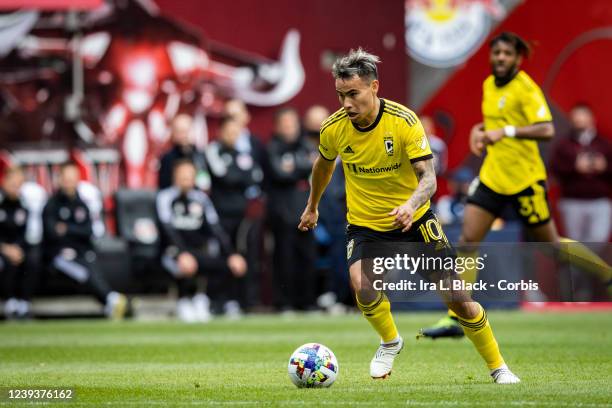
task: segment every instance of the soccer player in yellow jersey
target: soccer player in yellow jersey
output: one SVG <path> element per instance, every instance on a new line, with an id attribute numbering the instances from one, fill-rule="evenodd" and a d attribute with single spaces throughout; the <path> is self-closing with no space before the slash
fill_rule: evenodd
<path id="1" fill-rule="evenodd" d="M 364 244 L 380 242 L 433 242 L 445 248 L 449 245 L 440 225 L 430 209 L 430 198 L 437 187 L 431 151 L 421 123 L 414 113 L 400 104 L 377 97 L 379 84 L 377 72 L 378 57 L 359 49 L 337 60 L 333 67 L 336 92 L 342 107 L 321 125 L 319 155 L 313 166 L 310 196 L 298 228 L 304 231 L 315 227 L 318 219 L 318 204 L 334 170 L 337 156 L 341 157 L 345 172 L 348 212 L 347 247 L 350 281 L 356 295 L 357 304 L 364 316 L 381 337 L 381 342 L 370 364 L 370 375 L 374 378 L 386 378 L 390 375 L 395 357 L 400 353 L 403 343 L 393 319 L 389 300 L 383 292 L 375 290 L 368 280 L 370 276 L 367 266 L 371 260 L 364 253 Z M 505 364 L 483 308 L 467 296 L 467 300 L 449 300 L 447 304 L 458 316 L 463 329 L 487 364 L 496 383 L 515 383 L 520 381 Z"/>
<path id="2" fill-rule="evenodd" d="M 485 237 L 495 219 L 507 204 L 512 206 L 527 229 L 529 237 L 536 242 L 553 242 L 560 260 L 571 263 L 609 283 L 612 276 L 612 270 L 605 262 L 580 243 L 558 236 L 554 223 L 551 219 L 546 192 L 546 170 L 539 152 L 537 141 L 549 141 L 555 133 L 548 105 L 540 88 L 520 67 L 523 59 L 529 56 L 530 49 L 527 43 L 515 33 L 503 32 L 489 42 L 492 74 L 487 77 L 483 85 L 482 111 L 484 122 L 474 125 L 470 135 L 470 149 L 478 156 L 487 153 L 478 178 L 472 186 L 464 212 L 464 219 L 460 241 L 460 248 L 470 247 L 472 252 Z M 423 336 L 433 338 L 463 336 L 457 317 L 451 310 L 448 317 L 443 318 L 435 325 L 422 331 Z M 476 270 L 464 273 L 463 280 L 475 281 Z"/>

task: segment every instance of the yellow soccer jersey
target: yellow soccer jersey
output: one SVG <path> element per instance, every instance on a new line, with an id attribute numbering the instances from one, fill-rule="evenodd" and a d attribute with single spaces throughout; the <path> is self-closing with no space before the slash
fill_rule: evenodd
<path id="1" fill-rule="evenodd" d="M 493 74 L 484 81 L 482 108 L 485 130 L 500 129 L 507 125 L 522 127 L 541 122 L 549 122 L 553 120 L 544 95 L 539 87 L 524 71 L 520 71 L 509 83 L 501 87 L 496 87 Z M 480 171 L 480 178 L 484 184 L 499 194 L 510 195 L 520 192 L 537 181 L 546 179 L 546 170 L 541 158 L 537 142 L 533 140 L 520 139 L 504 137 L 499 142 L 487 147 L 487 155 Z"/>
<path id="2" fill-rule="evenodd" d="M 432 158 L 430 147 L 422 125 L 415 114 L 402 105 L 380 98 L 380 110 L 376 119 L 368 128 L 361 129 L 352 123 L 342 108 L 322 123 L 319 150 L 324 159 L 333 160 L 340 154 L 344 168 L 348 211 L 347 219 L 350 224 L 362 226 L 379 231 L 388 231 L 396 229 L 393 225 L 394 217 L 387 214 L 394 208 L 406 202 L 419 184 L 410 162 Z M 429 200 L 415 212 L 414 221 L 421 217 L 430 206 Z"/>

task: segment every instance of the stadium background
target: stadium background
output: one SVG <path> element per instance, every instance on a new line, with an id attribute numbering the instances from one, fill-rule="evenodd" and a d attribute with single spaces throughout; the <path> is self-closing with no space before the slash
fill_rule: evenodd
<path id="1" fill-rule="evenodd" d="M 292 28 L 298 29 L 301 37 L 299 48 L 300 59 L 305 71 L 305 81 L 299 92 L 285 103 L 303 110 L 317 102 L 335 111 L 337 104 L 334 93 L 329 91 L 329 67 L 334 56 L 358 44 L 382 56 L 381 77 L 386 78 L 381 93 L 390 99 L 402 101 L 420 113 L 434 116 L 438 130 L 449 146 L 449 169 L 455 168 L 466 160 L 468 153 L 467 138 L 469 127 L 480 119 L 479 105 L 481 79 L 488 73 L 486 45 L 481 37 L 473 55 L 447 68 L 432 68 L 414 61 L 406 52 L 405 31 L 405 12 L 408 2 L 389 0 L 369 13 L 362 13 L 372 5 L 365 1 L 356 1 L 349 8 L 341 2 L 314 1 L 301 3 L 271 0 L 262 7 L 246 0 L 227 2 L 189 0 L 178 2 L 156 1 L 161 19 L 170 19 L 189 34 L 196 34 L 206 50 L 210 43 L 220 44 L 257 60 L 273 60 L 277 58 L 285 34 Z M 554 112 L 556 125 L 561 132 L 567 129 L 566 113 L 575 102 L 587 101 L 592 106 L 602 135 L 612 135 L 612 119 L 606 114 L 610 99 L 608 72 L 612 63 L 610 56 L 612 12 L 605 0 L 594 0 L 582 3 L 550 0 L 528 1 L 448 1 L 439 4 L 467 5 L 471 3 L 498 4 L 506 15 L 496 18 L 489 16 L 492 27 L 497 32 L 509 29 L 520 33 L 531 42 L 534 48 L 534 57 L 523 66 L 543 88 Z M 15 120 L 14 116 L 6 117 L 6 110 L 0 126 L 3 145 L 14 147 L 25 138 L 42 138 L 40 129 L 18 129 L 6 122 Z M 250 127 L 265 140 L 269 137 L 274 107 L 249 106 L 253 117 Z M 18 70 L 21 61 L 5 60 L 3 68 L 4 73 Z M 9 9 L 37 1 L 25 2 L 2 1 L 2 8 Z M 41 2 L 48 11 L 55 5 L 63 9 L 67 1 Z M 214 134 L 216 122 L 212 120 L 210 134 Z M 105 145 L 104 140 L 97 139 L 95 145 Z M 91 6 L 102 2 L 82 2 Z M 20 117 L 20 124 L 27 121 Z M 214 118 L 214 110 L 208 114 Z M 543 21 L 554 21 L 552 25 Z"/>
<path id="2" fill-rule="evenodd" d="M 208 127 L 198 129 L 201 143 L 216 136 L 222 100 L 240 91 L 222 70 L 205 69 L 200 48 L 213 60 L 254 72 L 263 65 L 273 66 L 252 90 L 268 93 L 286 73 L 276 65 L 287 33 L 295 28 L 300 34 L 299 54 L 306 81 L 289 97 L 266 106 L 249 105 L 252 130 L 266 142 L 270 137 L 274 112 L 281 106 L 296 106 L 301 114 L 314 103 L 337 109 L 329 68 L 334 56 L 360 45 L 381 56 L 381 94 L 435 119 L 437 134 L 448 144 L 448 173 L 464 164 L 475 168 L 479 162 L 468 154 L 467 137 L 471 125 L 480 120 L 481 83 L 488 72 L 486 39 L 503 30 L 513 30 L 532 42 L 535 52 L 524 68 L 544 88 L 560 134 L 568 131 L 567 112 L 575 102 L 588 102 L 594 110 L 602 135 L 612 137 L 612 124 L 609 74 L 612 70 L 612 8 L 609 0 L 350 0 L 265 0 L 199 0 L 114 1 L 120 8 L 114 47 L 104 61 L 85 70 L 83 110 L 67 120 L 64 102 L 71 92 L 71 55 L 64 40 L 73 35 L 64 29 L 64 20 L 45 19 L 52 26 L 35 29 L 35 37 L 64 39 L 46 44 L 33 40 L 21 44 L 25 53 L 11 52 L 16 43 L 6 40 L 4 29 L 14 28 L 17 8 L 42 7 L 47 18 L 77 3 L 88 9 L 101 6 L 102 0 L 0 0 L 0 59 L 0 175 L 9 164 L 24 163 L 29 177 L 51 192 L 60 162 L 71 158 L 80 164 L 83 177 L 97 185 L 104 195 L 106 223 L 111 236 L 100 259 L 115 282 L 125 285 L 125 245 L 115 224 L 115 191 L 129 185 L 131 191 L 153 188 L 158 156 L 167 148 L 168 119 L 153 115 L 154 126 L 138 136 L 152 151 L 139 159 L 152 167 L 133 166 L 136 176 L 126 177 L 125 154 L 122 138 L 130 120 L 147 122 L 149 111 L 163 110 L 170 96 L 178 94 L 187 101 L 180 110 L 205 117 Z M 276 406 L 309 405 L 349 406 L 564 407 L 612 408 L 612 318 L 610 303 L 522 304 L 522 310 L 488 310 L 505 356 L 523 382 L 513 387 L 496 387 L 468 341 L 415 339 L 413 333 L 440 318 L 440 311 L 395 314 L 406 344 L 389 381 L 374 383 L 367 373 L 367 364 L 379 339 L 353 307 L 344 315 L 316 313 L 250 315 L 238 321 L 219 317 L 206 325 L 185 325 L 173 318 L 173 297 L 168 295 L 169 278 L 164 281 L 143 289 L 155 293 L 153 303 L 136 295 L 133 306 L 148 313 L 122 322 L 106 321 L 93 299 L 52 286 L 41 288 L 45 298 L 35 298 L 36 317 L 80 317 L 68 320 L 0 321 L 0 406 L 20 405 L 7 399 L 8 389 L 74 389 L 76 398 L 65 406 Z M 287 358 L 298 345 L 316 340 L 332 349 L 340 361 L 340 377 L 331 390 L 296 390 L 287 377 Z M 470 30 L 478 41 L 461 45 L 453 35 L 441 47 L 454 61 L 429 60 L 406 51 L 406 6 L 414 7 L 441 26 Z M 120 90 L 129 85 L 157 91 L 167 78 L 175 85 L 163 89 L 148 111 L 127 114 Z M 122 74 L 120 61 L 135 54 L 155 57 L 163 74 L 152 82 Z M 170 37 L 192 45 L 181 74 L 174 70 L 165 49 Z M 496 238 L 513 241 L 522 240 L 520 228 L 509 222 Z M 103 120 L 116 103 L 123 106 L 106 129 Z M 420 38 L 427 45 L 433 34 L 423 25 Z M 440 195 L 448 191 L 446 175 L 439 175 Z M 85 122 L 93 135 L 74 123 Z M 142 151 L 143 143 L 135 143 L 134 151 Z M 517 297 L 504 306 L 518 306 Z M 446 232 L 457 236 L 457 225 Z M 553 181 L 553 205 L 558 193 Z M 428 301 L 425 308 L 442 307 Z"/>
<path id="3" fill-rule="evenodd" d="M 120 229 L 115 225 L 113 195 L 120 187 L 153 188 L 157 159 L 167 146 L 169 117 L 153 122 L 149 115 L 170 99 L 160 83 L 169 78 L 177 84 L 181 98 L 195 88 L 197 96 L 181 104 L 177 111 L 196 112 L 205 119 L 207 125 L 200 129 L 202 143 L 215 138 L 222 100 L 233 95 L 242 95 L 239 82 L 228 81 L 223 72 L 211 74 L 210 60 L 253 69 L 277 61 L 286 35 L 293 29 L 299 33 L 299 61 L 304 70 L 304 84 L 271 102 L 248 104 L 252 117 L 250 127 L 264 142 L 269 139 L 274 112 L 281 106 L 295 106 L 301 114 L 312 104 L 321 104 L 333 111 L 338 106 L 328 73 L 334 57 L 359 44 L 381 57 L 382 96 L 404 103 L 416 111 L 434 117 L 438 134 L 448 145 L 448 173 L 465 164 L 474 167 L 478 163 L 469 155 L 467 139 L 470 127 L 480 120 L 481 82 L 488 72 L 486 39 L 493 33 L 510 30 L 520 33 L 533 44 L 534 56 L 523 66 L 543 88 L 553 111 L 558 134 L 569 130 L 566 114 L 574 103 L 587 102 L 593 107 L 599 129 L 604 136 L 612 135 L 612 117 L 606 113 L 611 103 L 608 73 L 612 67 L 612 12 L 606 0 L 583 2 L 545 0 L 531 1 L 497 0 L 469 1 L 410 1 L 388 0 L 376 5 L 364 0 L 347 3 L 318 0 L 306 2 L 269 1 L 264 5 L 244 0 L 229 2 L 187 0 L 179 2 L 160 0 L 153 2 L 116 2 L 120 24 L 111 29 L 112 38 L 108 50 L 97 63 L 89 64 L 85 58 L 84 102 L 78 115 L 66 121 L 64 104 L 72 89 L 70 81 L 72 56 L 64 50 L 49 50 L 27 54 L 6 51 L 2 68 L 4 108 L 0 117 L 1 159 L 4 166 L 12 162 L 33 160 L 29 175 L 51 192 L 55 175 L 58 150 L 80 162 L 84 176 L 103 190 L 107 228 L 112 233 Z M 474 14 L 470 23 L 481 25 L 482 35 L 452 63 L 432 63 L 413 57 L 406 44 L 408 10 L 419 9 L 439 24 L 451 24 L 463 15 Z M 154 101 L 142 112 L 130 114 L 109 133 L 103 121 L 109 117 L 123 87 L 135 86 L 121 73 L 122 65 L 131 63 L 126 56 L 136 51 L 160 65 L 147 89 Z M 206 55 L 205 67 L 195 65 L 182 72 L 174 68 L 164 50 L 165 44 L 176 39 L 192 45 Z M 47 16 L 76 2 L 19 2 L 3 1 L 0 5 L 8 11 L 20 6 L 42 4 Z M 126 127 L 130 120 L 148 121 L 146 131 L 126 147 Z M 257 86 L 262 95 L 274 88 L 290 70 L 287 66 L 276 65 L 280 70 Z M 43 74 L 28 79 L 28 73 L 60 59 L 65 67 L 49 76 Z M 34 30 L 40 38 L 68 38 L 71 33 L 56 28 Z M 143 150 L 139 165 L 130 166 L 128 150 Z M 102 156 L 98 165 L 92 150 L 103 148 L 119 155 Z M 92 132 L 90 138 L 73 124 L 83 120 Z M 83 34 L 89 34 L 108 27 L 83 25 Z M 119 70 L 110 84 L 102 78 L 105 71 Z M 438 195 L 448 192 L 445 178 L 440 176 Z M 83 8 L 90 9 L 102 3 L 96 1 L 83 1 Z M 55 125 L 48 131 L 48 116 L 54 117 Z M 465 47 L 461 44 L 447 43 L 446 48 Z M 40 99 L 41 87 L 51 95 Z M 103 171 L 108 172 L 104 186 L 101 180 Z M 552 183 L 553 203 L 558 191 Z M 543 155 L 547 158 L 548 146 L 543 146 Z M 26 79 L 16 79 L 21 71 Z M 23 149 L 32 154 L 19 155 Z"/>

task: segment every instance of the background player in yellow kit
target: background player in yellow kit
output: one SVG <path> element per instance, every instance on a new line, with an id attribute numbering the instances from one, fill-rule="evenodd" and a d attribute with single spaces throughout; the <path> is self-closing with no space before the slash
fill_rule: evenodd
<path id="1" fill-rule="evenodd" d="M 306 208 L 302 214 L 299 229 L 306 230 L 315 228 L 318 217 L 318 203 L 334 171 L 337 155 L 341 156 L 345 172 L 348 211 L 347 254 L 351 284 L 356 294 L 357 305 L 381 338 L 381 343 L 370 365 L 370 375 L 374 378 L 385 378 L 391 373 L 393 362 L 403 347 L 403 340 L 396 327 L 390 309 L 390 302 L 383 292 L 374 290 L 368 283 L 367 257 L 363 253 L 364 244 L 375 242 L 435 242 L 446 248 L 450 246 L 437 220 L 430 209 L 430 198 L 437 188 L 431 151 L 421 123 L 413 112 L 401 105 L 377 96 L 379 86 L 377 71 L 378 57 L 359 49 L 337 60 L 333 67 L 336 91 L 342 107 L 321 125 L 319 155 L 313 167 L 311 191 Z M 496 383 L 515 383 L 520 381 L 505 364 L 483 308 L 468 297 L 468 301 L 448 301 L 448 306 L 457 314 L 463 329 L 485 361 Z"/>
<path id="2" fill-rule="evenodd" d="M 492 72 L 483 83 L 482 111 L 484 122 L 476 124 L 472 129 L 470 137 L 470 150 L 478 156 L 487 153 L 478 178 L 470 189 L 471 193 L 464 211 L 464 219 L 459 247 L 471 247 L 473 257 L 475 245 L 483 240 L 495 219 L 508 204 L 512 206 L 525 226 L 531 240 L 537 242 L 565 243 L 556 247 L 560 260 L 567 261 L 596 276 L 605 283 L 609 283 L 612 276 L 611 267 L 580 243 L 559 236 L 554 223 L 551 219 L 546 190 L 546 170 L 540 154 L 537 142 L 550 140 L 555 134 L 549 107 L 539 86 L 520 68 L 523 58 L 529 57 L 530 49 L 527 43 L 515 33 L 503 32 L 490 41 L 490 61 Z M 435 325 L 422 331 L 425 337 L 440 337 L 463 336 L 457 316 L 449 310 L 449 316 L 442 319 Z M 472 281 L 476 280 L 476 269 L 463 274 L 463 280 Z M 469 250 L 463 255 L 470 255 Z"/>

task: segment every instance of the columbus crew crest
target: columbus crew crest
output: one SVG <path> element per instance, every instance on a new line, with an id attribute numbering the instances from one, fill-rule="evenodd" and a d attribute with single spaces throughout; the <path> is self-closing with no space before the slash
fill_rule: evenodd
<path id="1" fill-rule="evenodd" d="M 384 144 L 386 152 L 388 156 L 393 156 L 394 152 L 393 136 L 392 136 L 388 134 L 388 135 L 384 137 Z"/>

